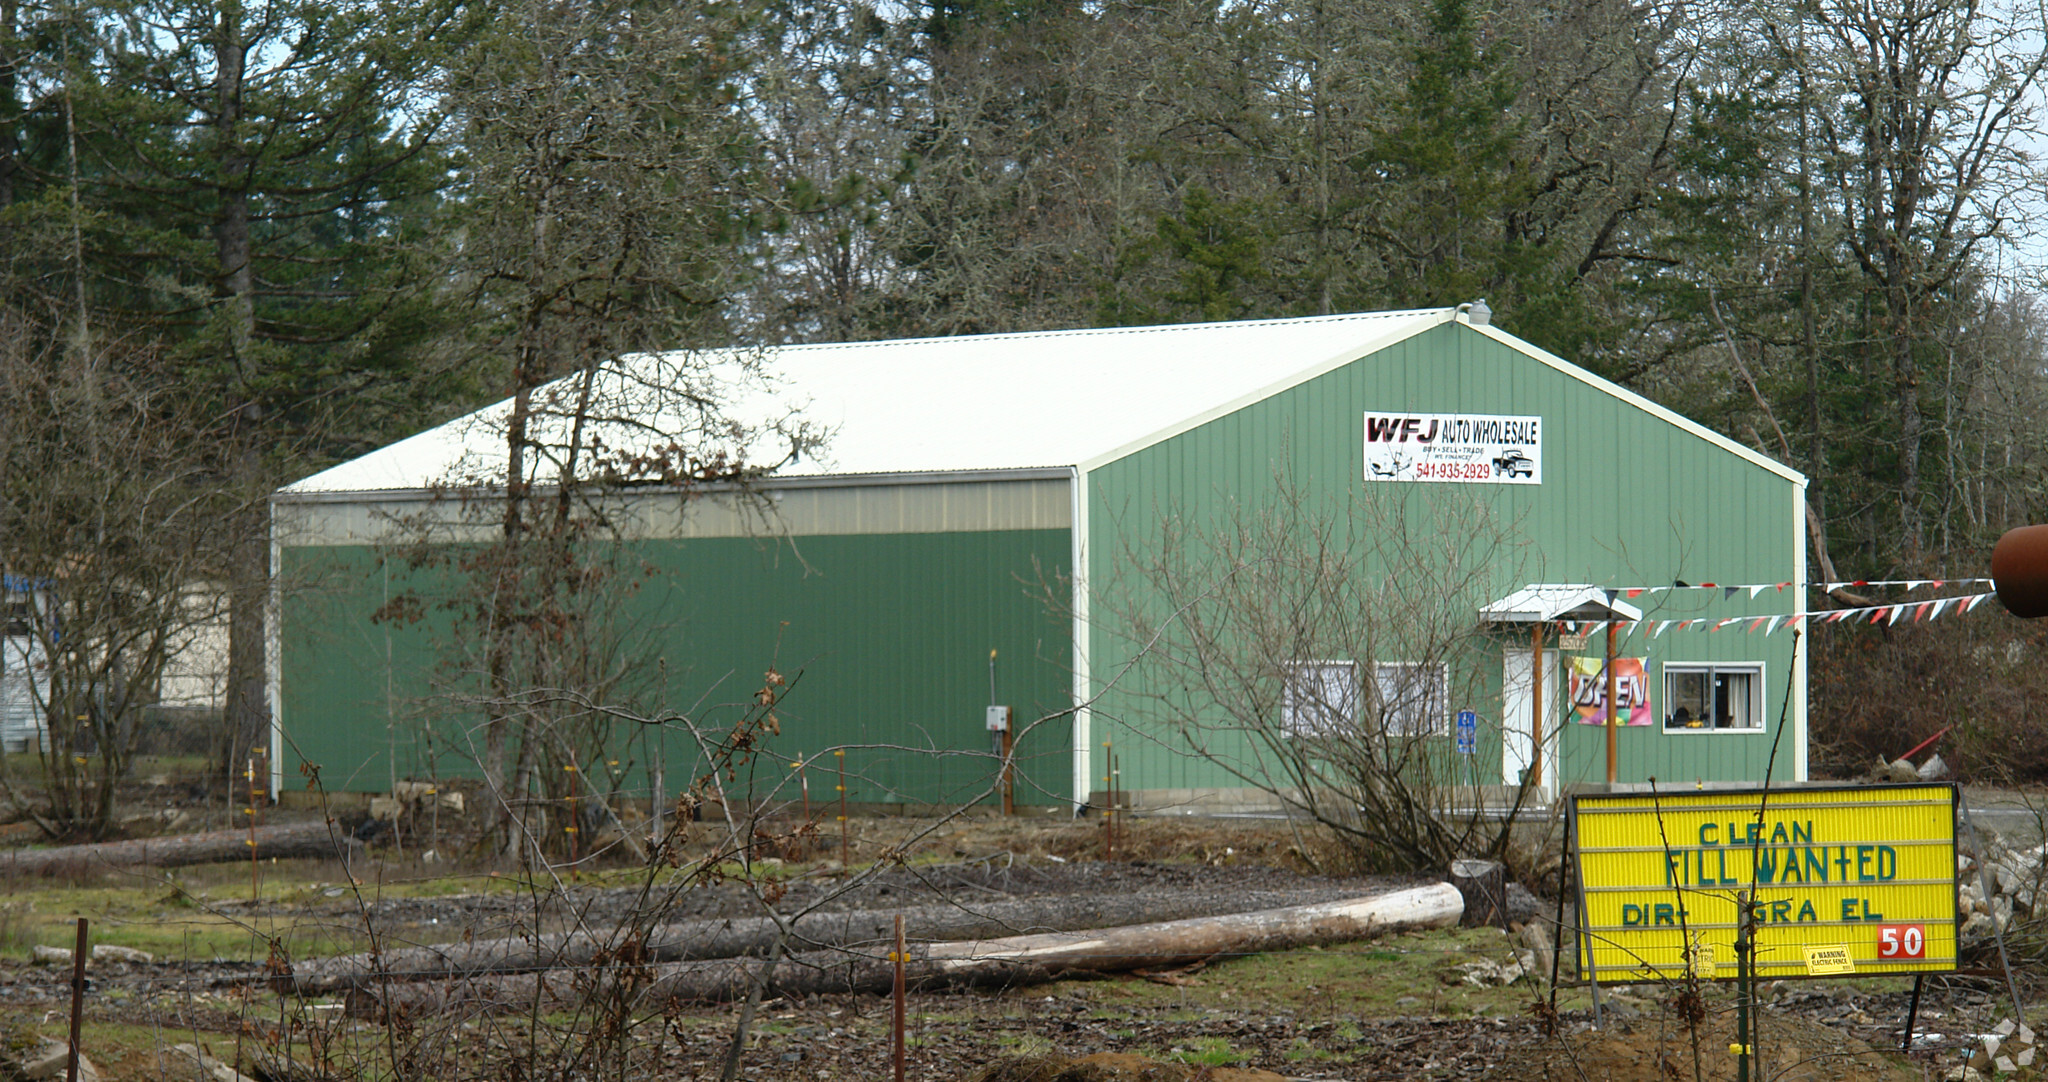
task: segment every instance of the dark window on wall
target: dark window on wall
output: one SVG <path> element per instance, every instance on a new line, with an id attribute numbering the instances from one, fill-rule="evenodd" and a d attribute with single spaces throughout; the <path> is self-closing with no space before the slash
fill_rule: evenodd
<path id="1" fill-rule="evenodd" d="M 1761 705 L 1762 669 L 1760 665 L 1693 665 L 1668 663 L 1663 666 L 1666 713 L 1664 729 L 1675 732 L 1755 731 L 1763 728 Z"/>

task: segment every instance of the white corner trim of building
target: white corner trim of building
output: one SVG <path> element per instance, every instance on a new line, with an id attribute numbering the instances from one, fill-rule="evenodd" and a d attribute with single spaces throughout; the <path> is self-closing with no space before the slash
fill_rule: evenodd
<path id="1" fill-rule="evenodd" d="M 1793 739 L 1793 776 L 1795 781 L 1809 781 L 1809 703 L 1808 660 L 1811 644 L 1808 619 L 1802 618 L 1791 623 L 1795 653 L 1788 677 L 1791 682 Z M 1806 514 L 1807 480 L 1801 475 L 1793 487 L 1792 497 L 1793 537 L 1792 565 L 1794 582 L 1798 588 L 1796 608 L 1804 611 L 1809 568 L 1807 558 L 1809 540 Z"/>
<path id="2" fill-rule="evenodd" d="M 1078 467 L 1073 470 L 1070 489 L 1073 506 L 1070 518 L 1072 594 L 1072 697 L 1073 701 L 1071 758 L 1072 810 L 1077 813 L 1087 800 L 1091 781 L 1092 713 L 1090 706 L 1092 667 L 1091 611 L 1088 561 L 1089 499 L 1087 470 Z"/>

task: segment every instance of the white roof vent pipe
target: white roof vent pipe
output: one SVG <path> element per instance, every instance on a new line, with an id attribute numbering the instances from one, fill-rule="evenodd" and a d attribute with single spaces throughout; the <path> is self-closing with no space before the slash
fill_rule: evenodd
<path id="1" fill-rule="evenodd" d="M 1475 301 L 1459 305 L 1457 309 L 1458 313 L 1464 317 L 1466 322 L 1474 326 L 1489 326 L 1492 313 L 1485 299 L 1481 298 Z"/>

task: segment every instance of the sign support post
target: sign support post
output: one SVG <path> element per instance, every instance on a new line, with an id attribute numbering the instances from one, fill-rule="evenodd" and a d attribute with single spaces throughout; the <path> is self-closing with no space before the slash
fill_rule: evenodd
<path id="1" fill-rule="evenodd" d="M 1543 685 L 1544 623 L 1540 620 L 1532 623 L 1533 650 L 1531 691 L 1532 717 L 1531 727 L 1532 747 L 1527 783 L 1541 787 L 1543 776 L 1544 706 Z"/>
<path id="2" fill-rule="evenodd" d="M 1576 933 L 1575 938 L 1584 959 L 1583 970 L 1590 984 L 1593 1010 L 1593 1025 L 1597 1030 L 1602 1024 L 1602 1001 L 1596 956 L 1589 938 L 1591 931 L 1583 870 L 1583 860 L 1578 839 L 1578 810 L 1575 801 L 1567 809 L 1567 837 L 1572 865 L 1577 873 L 1573 877 L 1576 899 L 1575 911 Z"/>
<path id="3" fill-rule="evenodd" d="M 1909 1009 L 1903 1033 L 1901 1051 L 1909 1053 L 1912 1049 L 1914 1029 L 1924 981 L 1924 974 L 1916 974 L 1913 989 L 1909 1003 Z"/>
<path id="4" fill-rule="evenodd" d="M 1738 1021 L 1737 1046 L 1737 1082 L 1748 1082 L 1751 1050 L 1751 1002 L 1752 956 L 1755 946 L 1754 889 L 1737 892 L 1737 903 L 1739 911 L 1737 936 L 1734 945 L 1738 967 L 1737 990 Z"/>
<path id="5" fill-rule="evenodd" d="M 1606 723 L 1605 744 L 1606 760 L 1605 780 L 1610 787 L 1617 781 L 1617 737 L 1618 729 L 1616 654 L 1616 622 L 1611 611 L 1607 626 L 1605 667 Z"/>

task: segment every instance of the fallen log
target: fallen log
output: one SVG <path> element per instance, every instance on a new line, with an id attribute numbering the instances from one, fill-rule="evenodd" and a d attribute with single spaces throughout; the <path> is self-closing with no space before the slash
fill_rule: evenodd
<path id="1" fill-rule="evenodd" d="M 68 871 L 134 867 L 175 867 L 250 860 L 250 830 L 227 830 L 161 837 L 38 849 L 0 850 L 0 876 L 45 875 Z M 359 843 L 325 822 L 265 826 L 254 831 L 256 858 L 343 857 Z"/>
<path id="2" fill-rule="evenodd" d="M 921 942 L 984 939 L 1026 932 L 1060 932 L 1228 914 L 1229 906 L 1193 890 L 1154 890 L 1092 898 L 1086 907 L 1060 912 L 1043 898 L 1007 899 L 970 904 L 936 904 L 904 909 L 809 913 L 792 924 L 792 949 L 835 949 L 880 943 L 892 936 L 893 920 L 899 913 Z M 626 948 L 631 931 L 609 927 L 601 930 L 501 938 L 384 950 L 381 957 L 366 953 L 295 963 L 291 989 L 301 995 L 329 994 L 381 981 L 441 980 L 595 965 Z M 774 920 L 765 918 L 703 919 L 654 926 L 630 947 L 645 962 L 666 963 L 767 955 L 780 933 Z"/>
<path id="3" fill-rule="evenodd" d="M 1456 887 L 1439 884 L 1369 898 L 1086 931 L 1040 934 L 956 943 L 918 943 L 910 949 L 905 978 L 914 987 L 1030 984 L 1075 972 L 1106 973 L 1183 965 L 1227 954 L 1248 954 L 1364 938 L 1394 930 L 1455 925 L 1464 908 Z M 515 1009 L 536 999 L 572 1003 L 597 995 L 645 1009 L 683 1001 L 731 1002 L 751 995 L 765 959 L 727 959 L 655 965 L 622 965 L 422 983 L 363 983 L 348 993 L 347 1014 L 375 1018 Z M 768 996 L 885 992 L 892 986 L 893 963 L 883 955 L 838 951 L 810 951 L 781 959 L 763 993 Z"/>

